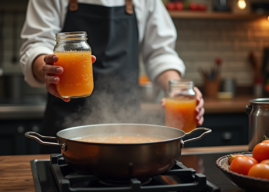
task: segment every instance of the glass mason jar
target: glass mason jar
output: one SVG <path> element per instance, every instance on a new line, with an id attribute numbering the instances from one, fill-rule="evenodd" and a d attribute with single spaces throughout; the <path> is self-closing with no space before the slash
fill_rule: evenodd
<path id="1" fill-rule="evenodd" d="M 182 130 L 187 133 L 191 131 L 196 128 L 196 114 L 195 110 L 196 106 L 196 96 L 195 92 L 193 88 L 194 84 L 192 81 L 186 80 L 172 80 L 170 81 L 169 82 L 169 87 L 166 98 L 165 99 L 165 122 L 166 126 L 177 128 Z"/>
<path id="2" fill-rule="evenodd" d="M 91 53 L 91 49 L 87 41 L 87 33 L 83 31 L 76 32 L 64 32 L 56 34 L 56 44 L 54 48 L 54 54 L 58 56 L 58 61 L 54 65 L 63 67 L 64 71 L 63 73 L 59 75 L 60 81 L 56 86 L 59 93 L 63 98 L 76 98 L 85 97 L 91 95 L 94 85 L 93 81 L 92 62 Z"/>

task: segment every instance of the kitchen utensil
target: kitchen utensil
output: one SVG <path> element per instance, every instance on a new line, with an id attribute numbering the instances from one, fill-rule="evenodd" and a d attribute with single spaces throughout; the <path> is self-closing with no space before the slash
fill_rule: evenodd
<path id="1" fill-rule="evenodd" d="M 219 77 L 220 73 L 220 69 L 222 61 L 220 58 L 216 58 L 214 66 L 211 67 L 209 73 L 208 73 L 201 68 L 198 69 L 201 74 L 203 78 L 208 80 L 213 81 L 217 78 Z"/>
<path id="2" fill-rule="evenodd" d="M 214 99 L 217 98 L 218 93 L 220 88 L 220 77 L 219 75 L 215 75 L 214 79 L 213 80 L 209 79 L 204 79 L 204 92 L 206 97 Z"/>
<path id="3" fill-rule="evenodd" d="M 250 52 L 248 58 L 250 64 L 254 72 L 254 80 L 253 85 L 254 83 L 253 89 L 254 95 L 257 97 L 261 97 L 263 93 L 263 88 L 264 78 L 262 73 L 261 68 L 257 61 L 257 59 L 254 53 L 252 52 Z M 264 68 L 264 66 L 261 67 Z"/>
<path id="4" fill-rule="evenodd" d="M 235 184 L 241 188 L 247 190 L 247 191 L 264 192 L 268 192 L 269 190 L 269 180 L 261 179 L 256 178 L 243 175 L 233 172 L 229 170 L 229 166 L 228 161 L 229 155 L 225 155 L 217 159 L 216 162 L 217 167 L 223 172 L 225 176 L 229 179 Z M 252 156 L 252 153 L 239 153 L 247 156 Z M 238 154 L 233 154 L 235 155 L 239 154 L 237 153 Z"/>
<path id="5" fill-rule="evenodd" d="M 208 76 L 207 72 L 206 72 L 201 68 L 198 69 L 200 73 L 204 79 L 207 78 L 208 78 Z"/>
<path id="6" fill-rule="evenodd" d="M 215 67 L 214 71 L 215 69 L 215 74 L 220 74 L 221 65 L 222 63 L 222 59 L 218 58 L 216 58 L 215 61 Z"/>
<path id="7" fill-rule="evenodd" d="M 230 77 L 226 77 L 224 78 L 223 79 L 221 85 L 221 91 L 224 92 L 228 92 L 232 93 L 233 96 L 237 95 L 236 94 L 236 82 L 234 78 Z"/>
<path id="8" fill-rule="evenodd" d="M 264 137 L 262 136 L 266 135 L 269 136 L 269 126 L 268 122 L 269 116 L 269 99 L 267 98 L 257 98 L 259 99 L 254 99 L 249 101 L 250 103 L 251 104 L 246 106 L 246 111 L 249 116 L 249 142 L 248 146 L 250 151 L 252 151 L 256 144 L 260 143 L 263 139 Z"/>
<path id="9" fill-rule="evenodd" d="M 248 58 L 250 64 L 254 72 L 255 77 L 257 77 L 261 76 L 261 72 L 260 67 L 257 61 L 257 59 L 254 53 L 255 52 L 250 52 Z"/>
<path id="10" fill-rule="evenodd" d="M 61 151 L 68 165 L 79 173 L 86 174 L 93 174 L 99 177 L 113 180 L 117 179 L 122 180 L 130 178 L 146 178 L 158 175 L 173 167 L 175 160 L 179 160 L 181 153 L 181 149 L 185 143 L 200 139 L 207 134 L 211 132 L 211 129 L 205 128 L 198 128 L 187 134 L 181 130 L 174 128 L 164 126 L 140 124 L 101 124 L 97 125 L 88 125 L 75 127 L 62 130 L 57 133 L 57 137 L 49 137 L 40 135 L 34 132 L 29 132 L 25 133 L 26 137 L 36 140 L 41 144 L 61 147 Z M 165 141 L 142 143 L 122 144 L 116 143 L 111 144 L 107 143 L 94 143 L 84 142 L 73 140 L 76 138 L 99 134 L 103 133 L 108 134 L 138 134 L 152 136 L 157 136 L 167 138 Z M 184 136 L 199 130 L 206 131 L 198 137 L 183 141 Z M 46 142 L 40 139 L 56 140 L 58 143 Z"/>

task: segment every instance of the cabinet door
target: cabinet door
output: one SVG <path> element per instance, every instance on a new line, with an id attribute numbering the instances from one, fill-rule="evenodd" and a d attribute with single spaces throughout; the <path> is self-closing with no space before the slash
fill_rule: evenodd
<path id="1" fill-rule="evenodd" d="M 212 132 L 201 139 L 190 143 L 186 143 L 185 147 L 189 147 L 212 146 L 217 146 L 240 145 L 244 145 L 248 143 L 248 118 L 247 114 L 243 113 L 235 113 L 233 114 L 207 114 L 204 116 L 205 120 L 203 125 L 202 126 L 202 127 L 206 127 L 212 129 Z M 200 136 L 201 132 L 195 132 L 189 136 L 184 139 Z"/>
<path id="2" fill-rule="evenodd" d="M 24 133 L 25 131 L 25 122 L 23 121 L 17 121 L 11 120 L 13 121 L 7 120 L 1 120 L 0 123 L 0 155 L 19 155 L 26 154 L 26 146 Z"/>

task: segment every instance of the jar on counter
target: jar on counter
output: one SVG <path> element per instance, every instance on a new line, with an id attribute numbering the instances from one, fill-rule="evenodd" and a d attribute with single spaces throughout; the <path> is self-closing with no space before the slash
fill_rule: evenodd
<path id="1" fill-rule="evenodd" d="M 196 106 L 196 94 L 193 88 L 195 84 L 191 81 L 187 80 L 172 80 L 170 81 L 169 82 L 169 91 L 168 89 L 167 95 L 165 99 L 165 122 L 166 126 L 177 128 L 182 130 L 187 133 L 191 131 L 196 128 L 196 114 L 195 110 Z"/>
<path id="2" fill-rule="evenodd" d="M 56 44 L 54 48 L 54 54 L 58 56 L 58 61 L 54 65 L 63 67 L 64 71 L 62 74 L 56 75 L 60 78 L 60 82 L 56 85 L 58 93 L 64 98 L 77 98 L 86 97 L 91 95 L 94 86 L 93 79 L 91 51 L 91 48 L 87 42 L 87 33 L 83 31 L 76 32 L 64 32 L 56 34 Z"/>

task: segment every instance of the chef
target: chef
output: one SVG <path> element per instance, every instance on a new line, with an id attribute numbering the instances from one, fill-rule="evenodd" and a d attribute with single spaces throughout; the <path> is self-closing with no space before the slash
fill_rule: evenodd
<path id="1" fill-rule="evenodd" d="M 53 136 L 60 130 L 71 126 L 87 124 L 125 122 L 137 122 L 139 106 L 139 88 L 138 84 L 139 66 L 139 53 L 145 64 L 149 78 L 165 90 L 168 90 L 168 81 L 172 79 L 179 80 L 184 75 L 185 69 L 184 63 L 178 56 L 174 49 L 177 34 L 171 18 L 160 0 L 55 0 L 29 0 L 25 22 L 21 33 L 21 37 L 23 42 L 20 52 L 21 57 L 20 62 L 26 81 L 31 87 L 41 87 L 45 85 L 48 92 L 47 105 L 40 134 Z M 86 31 L 88 35 L 88 43 L 92 49 L 92 53 L 94 84 L 94 91 L 90 97 L 69 100 L 61 97 L 56 89 L 56 84 L 61 81 L 56 75 L 64 72 L 64 68 L 53 65 L 59 58 L 52 53 L 55 45 L 55 34 L 61 32 L 70 32 L 72 31 Z M 196 118 L 198 126 L 202 124 L 204 111 L 202 94 L 195 88 L 197 97 Z M 60 149 L 42 145 L 41 153 L 47 153 L 60 152 Z"/>

